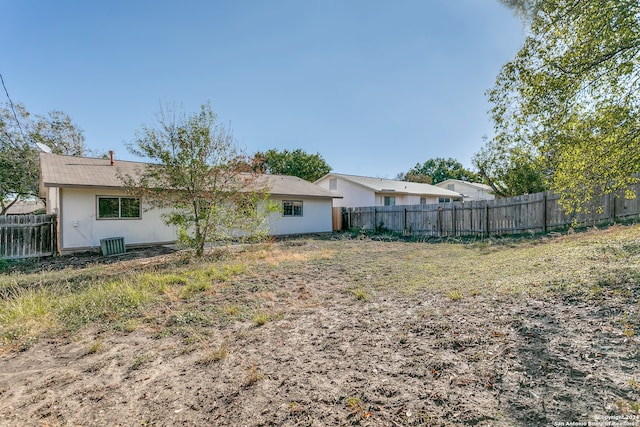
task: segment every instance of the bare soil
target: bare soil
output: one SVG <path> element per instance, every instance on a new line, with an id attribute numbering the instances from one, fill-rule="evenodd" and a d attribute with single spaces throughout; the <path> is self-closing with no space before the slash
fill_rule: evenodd
<path id="1" fill-rule="evenodd" d="M 142 320 L 132 331 L 95 325 L 75 335 L 43 338 L 23 352 L 11 352 L 0 357 L 0 425 L 13 426 L 251 426 L 272 425 L 295 426 L 438 426 L 461 425 L 493 426 L 584 425 L 640 425 L 640 355 L 637 322 L 640 300 L 639 284 L 612 284 L 594 296 L 555 293 L 536 296 L 488 291 L 466 292 L 461 299 L 433 287 L 411 289 L 394 288 L 393 258 L 410 254 L 424 244 L 364 241 L 285 242 L 276 244 L 279 260 L 252 264 L 246 273 L 188 301 L 171 299 L 141 315 Z M 173 254 L 147 252 L 146 256 L 104 260 L 89 256 L 90 264 L 106 262 L 134 267 L 135 263 L 162 264 Z M 225 310 L 233 314 L 244 302 L 258 301 L 268 320 L 259 323 L 251 316 L 221 317 L 213 314 Z M 366 263 L 377 263 L 388 262 L 386 271 L 364 271 Z M 81 258 L 66 261 L 83 269 Z M 375 275 L 375 285 L 367 285 L 368 275 Z M 416 258 L 415 263 L 428 263 L 428 259 Z"/>

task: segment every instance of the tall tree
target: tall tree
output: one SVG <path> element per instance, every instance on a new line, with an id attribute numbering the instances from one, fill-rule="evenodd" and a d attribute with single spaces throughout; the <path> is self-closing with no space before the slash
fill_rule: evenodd
<path id="1" fill-rule="evenodd" d="M 54 153 L 81 156 L 86 152 L 82 130 L 72 120 L 69 116 L 60 111 L 52 111 L 45 116 L 41 115 L 31 115 L 22 104 L 9 103 L 0 106 L 0 215 L 5 214 L 11 206 L 19 200 L 38 196 L 38 184 L 39 174 L 38 151 L 36 143 L 42 143 L 48 146 Z"/>
<path id="2" fill-rule="evenodd" d="M 266 173 L 296 176 L 308 181 L 313 182 L 330 172 L 331 168 L 322 157 L 319 153 L 313 154 L 309 154 L 299 148 L 293 151 L 285 150 L 279 151 L 275 149 L 271 149 L 265 152 L 259 152 L 254 155 L 256 169 Z"/>
<path id="3" fill-rule="evenodd" d="M 267 201 L 268 189 L 260 183 L 258 174 L 247 172 L 248 159 L 239 147 L 230 130 L 218 122 L 217 117 L 207 102 L 202 105 L 199 112 L 187 115 L 171 107 L 162 109 L 157 115 L 157 127 L 143 126 L 137 133 L 134 143 L 129 145 L 129 149 L 133 154 L 153 161 L 134 176 L 121 176 L 122 180 L 132 193 L 142 196 L 154 207 L 167 208 L 170 212 L 162 216 L 164 222 L 178 227 L 182 242 L 195 249 L 197 256 L 202 256 L 207 242 L 226 240 L 233 238 L 258 238 L 266 235 L 268 214 L 276 207 Z"/>
<path id="4" fill-rule="evenodd" d="M 496 140 L 486 141 L 486 145 L 472 158 L 473 165 L 477 168 L 479 175 L 487 185 L 491 186 L 496 197 L 509 197 L 530 193 L 545 192 L 548 188 L 546 176 L 544 172 L 544 164 L 537 152 L 529 146 L 522 144 L 518 145 L 500 144 Z"/>
<path id="5" fill-rule="evenodd" d="M 561 194 L 565 208 L 570 211 L 583 211 L 601 195 L 626 188 L 639 180 L 633 175 L 640 171 L 640 99 L 637 95 L 640 78 L 640 3 L 636 0 L 501 0 L 522 15 L 528 30 L 526 40 L 514 60 L 504 65 L 496 80 L 496 85 L 489 93 L 496 132 L 494 143 L 502 147 L 525 146 L 545 163 L 544 168 L 549 174 L 551 188 Z"/>
<path id="6" fill-rule="evenodd" d="M 399 175 L 400 179 L 407 181 L 437 184 L 448 179 L 454 179 L 472 182 L 479 181 L 479 177 L 475 172 L 465 169 L 461 163 L 452 158 L 445 159 L 443 158 L 433 158 L 426 161 L 422 164 L 419 163 L 407 172 Z"/>

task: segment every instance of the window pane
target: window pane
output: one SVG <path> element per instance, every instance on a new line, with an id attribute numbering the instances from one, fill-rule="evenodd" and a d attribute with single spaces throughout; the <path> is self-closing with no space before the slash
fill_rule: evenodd
<path id="1" fill-rule="evenodd" d="M 293 215 L 296 216 L 302 216 L 303 212 L 302 211 L 303 206 L 301 201 L 297 202 L 294 202 L 293 205 Z"/>
<path id="2" fill-rule="evenodd" d="M 284 201 L 283 204 L 283 215 L 286 216 L 291 216 L 293 213 L 293 206 L 292 202 Z"/>
<path id="3" fill-rule="evenodd" d="M 140 218 L 140 200 L 136 198 L 120 198 L 121 206 L 121 218 Z"/>
<path id="4" fill-rule="evenodd" d="M 102 197 L 98 199 L 98 218 L 119 218 L 119 198 L 106 198 Z"/>

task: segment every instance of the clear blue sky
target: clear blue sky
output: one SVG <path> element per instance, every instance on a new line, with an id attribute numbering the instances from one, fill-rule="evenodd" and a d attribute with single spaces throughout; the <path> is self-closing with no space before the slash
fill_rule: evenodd
<path id="1" fill-rule="evenodd" d="M 241 145 L 248 153 L 270 149 L 302 149 L 310 153 L 320 153 L 335 172 L 391 178 L 432 157 L 454 157 L 470 168 L 472 155 L 483 145 L 482 136 L 493 134 L 485 91 L 492 87 L 500 67 L 514 56 L 525 37 L 519 19 L 495 0 L 346 0 L 128 1 L 0 0 L 0 70 L 13 101 L 24 103 L 30 112 L 43 114 L 55 109 L 67 112 L 84 131 L 88 148 L 103 153 L 113 148 L 118 158 L 135 160 L 125 147 L 142 124 L 152 124 L 161 103 L 179 103 L 190 113 L 209 100 L 222 122 L 229 123 Z"/>

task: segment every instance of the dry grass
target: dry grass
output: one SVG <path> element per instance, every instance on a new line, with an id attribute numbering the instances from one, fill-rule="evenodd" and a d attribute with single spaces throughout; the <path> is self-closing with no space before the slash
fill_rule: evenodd
<path id="1" fill-rule="evenodd" d="M 44 394 L 61 397 L 55 402 L 71 425 L 84 420 L 75 409 L 105 414 L 99 425 L 126 424 L 137 410 L 141 420 L 179 419 L 188 425 L 248 425 L 256 422 L 278 425 L 431 425 L 550 425 L 556 421 L 585 421 L 583 414 L 637 414 L 640 403 L 637 369 L 640 320 L 640 226 L 616 226 L 607 229 L 518 241 L 511 239 L 448 243 L 387 241 L 339 236 L 333 240 L 295 240 L 277 243 L 219 249 L 198 260 L 180 253 L 49 271 L 16 272 L 0 274 L 0 352 L 23 350 L 41 340 L 33 350 L 3 358 L 5 372 L 13 372 L 51 352 L 68 368 L 77 368 L 84 381 L 71 381 L 57 375 L 34 386 L 29 378 L 5 376 L 7 406 L 17 407 L 13 420 L 51 419 L 25 403 Z M 75 343 L 82 343 L 79 359 L 68 359 Z M 120 405 L 122 394 L 143 405 Z M 110 383 L 107 390 L 95 390 L 93 384 Z M 181 408 L 172 407 L 180 390 Z M 82 398 L 92 392 L 90 408 Z M 112 387 L 112 378 L 123 378 Z"/>
<path id="2" fill-rule="evenodd" d="M 89 265 L 85 268 L 0 275 L 0 288 L 5 294 L 0 303 L 0 335 L 5 349 L 21 348 L 44 335 L 74 330 L 96 322 L 102 325 L 137 325 L 136 317 L 147 323 L 164 324 L 176 330 L 188 323 L 191 328 L 246 320 L 262 326 L 277 312 L 281 318 L 288 311 L 315 303 L 305 283 L 320 279 L 364 303 L 379 294 L 392 292 L 408 296 L 434 291 L 455 302 L 466 296 L 526 296 L 540 298 L 577 295 L 600 299 L 613 292 L 622 293 L 640 280 L 640 226 L 613 226 L 607 229 L 529 240 L 523 242 L 490 240 L 456 244 L 444 243 L 385 242 L 368 240 L 305 240 L 231 249 L 200 260 L 185 259 L 182 254 L 164 255 L 162 264 L 147 260 L 123 261 L 129 268 L 118 265 Z M 634 317 L 621 326 L 629 337 L 635 334 L 638 321 Z M 173 307 L 170 314 L 163 309 L 168 303 Z M 171 314 L 178 320 L 166 323 Z M 176 317 L 180 312 L 192 314 Z"/>

